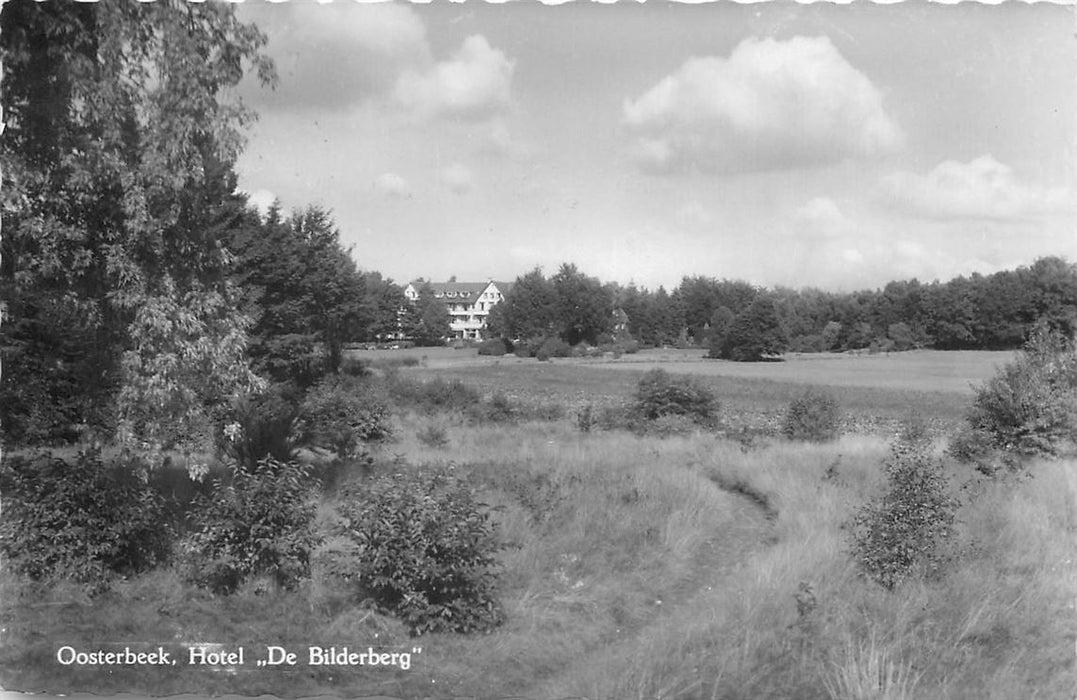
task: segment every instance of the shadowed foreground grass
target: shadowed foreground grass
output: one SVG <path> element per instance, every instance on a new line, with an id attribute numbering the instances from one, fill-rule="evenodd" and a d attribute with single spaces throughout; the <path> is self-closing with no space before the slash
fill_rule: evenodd
<path id="1" fill-rule="evenodd" d="M 826 446 L 773 442 L 751 449 L 704 434 L 662 439 L 617 433 L 580 433 L 567 421 L 481 428 L 443 419 L 444 445 L 432 448 L 415 436 L 431 419 L 407 415 L 399 419 L 400 441 L 389 448 L 409 464 L 450 462 L 474 479 L 485 501 L 496 507 L 504 541 L 501 595 L 508 622 L 488 636 L 429 635 L 409 640 L 398 623 L 352 605 L 318 581 L 289 592 L 255 581 L 232 597 L 218 598 L 186 586 L 168 569 L 115 584 L 107 594 L 91 599 L 71 585 L 45 589 L 3 578 L 0 660 L 4 688 L 58 692 L 205 693 L 426 697 L 496 696 L 622 698 L 1069 698 L 1074 687 L 1074 535 L 1077 531 L 1077 463 L 1045 462 L 1032 465 L 1032 479 L 980 483 L 953 471 L 954 491 L 963 498 L 959 541 L 947 577 L 935 582 L 911 581 L 890 593 L 858 576 L 847 554 L 842 522 L 882 486 L 880 465 L 889 447 L 880 437 L 850 435 Z M 165 668 L 80 668 L 56 663 L 56 649 L 65 643 L 83 649 L 162 645 L 185 655 L 184 645 L 209 642 L 253 650 L 274 643 L 305 653 L 309 645 L 416 652 L 409 670 L 296 665 L 288 669 L 204 669 L 179 665 Z"/>

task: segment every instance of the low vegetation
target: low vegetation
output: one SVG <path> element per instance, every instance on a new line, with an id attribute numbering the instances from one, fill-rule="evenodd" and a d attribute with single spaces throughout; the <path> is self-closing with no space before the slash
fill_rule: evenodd
<path id="1" fill-rule="evenodd" d="M 4 497 L 0 529 L 0 551 L 10 569 L 34 580 L 52 582 L 63 578 L 86 584 L 95 590 L 116 575 L 134 575 L 168 561 L 172 534 L 166 520 L 164 498 L 137 475 L 136 467 L 121 458 L 105 458 L 99 450 L 88 449 L 70 458 L 46 452 L 28 456 L 8 456 L 0 467 L 0 484 Z"/>
<path id="2" fill-rule="evenodd" d="M 887 482 L 885 491 L 860 508 L 854 516 L 850 526 L 853 556 L 864 573 L 887 589 L 893 589 L 916 570 L 930 579 L 941 576 L 949 554 L 947 547 L 952 539 L 954 522 L 959 503 L 951 494 L 942 463 L 932 457 L 930 440 L 918 425 L 906 429 L 891 448 L 891 455 L 884 465 Z"/>
<path id="3" fill-rule="evenodd" d="M 836 398 L 828 392 L 814 388 L 809 388 L 791 402 L 784 417 L 781 430 L 783 435 L 792 440 L 819 442 L 826 442 L 837 438 L 841 424 L 841 413 Z"/>
<path id="4" fill-rule="evenodd" d="M 990 472 L 999 461 L 1012 468 L 1019 467 L 1021 460 L 1032 456 L 1053 456 L 1077 454 L 1077 352 L 1075 341 L 1042 326 L 1034 333 L 1017 359 L 1003 367 L 997 375 L 979 388 L 967 413 L 965 430 L 953 441 L 952 452 L 963 460 L 977 463 Z"/>
<path id="5" fill-rule="evenodd" d="M 370 599 L 379 609 L 400 619 L 414 636 L 436 631 L 464 633 L 487 630 L 501 623 L 504 617 L 496 593 L 496 556 L 501 546 L 489 508 L 476 500 L 469 484 L 458 478 L 451 468 L 439 468 L 427 472 L 399 473 L 383 477 L 370 484 L 353 486 L 340 494 L 335 518 L 326 534 L 334 543 L 320 551 L 322 577 L 350 587 L 354 604 Z"/>
<path id="6" fill-rule="evenodd" d="M 219 594 L 233 593 L 243 582 L 262 575 L 283 588 L 292 588 L 309 575 L 309 556 L 316 540 L 313 524 L 317 484 L 309 475 L 310 469 L 292 462 L 286 464 L 267 457 L 251 467 L 236 464 L 228 483 L 218 483 L 209 495 L 199 495 L 191 505 L 189 533 L 178 545 L 180 561 L 179 566 L 186 580 Z"/>

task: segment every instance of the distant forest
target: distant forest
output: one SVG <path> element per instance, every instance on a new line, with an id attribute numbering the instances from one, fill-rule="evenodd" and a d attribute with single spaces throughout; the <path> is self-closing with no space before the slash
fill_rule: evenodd
<path id="1" fill-rule="evenodd" d="M 605 283 L 582 274 L 571 264 L 563 265 L 558 273 L 546 279 L 537 269 L 517 279 L 507 300 L 492 313 L 488 324 L 496 334 L 516 339 L 555 334 L 568 343 L 601 342 L 614 333 L 619 315 L 630 337 L 645 346 L 713 346 L 753 308 L 757 322 L 775 332 L 775 351 L 830 352 L 866 349 L 884 351 L 918 348 L 1003 350 L 1019 348 L 1039 322 L 1072 336 L 1077 329 L 1077 266 L 1059 257 L 1044 257 L 1027 266 L 986 275 L 961 276 L 947 282 L 893 281 L 881 289 L 839 293 L 816 289 L 764 288 L 743 281 L 686 276 L 673 291 Z"/>

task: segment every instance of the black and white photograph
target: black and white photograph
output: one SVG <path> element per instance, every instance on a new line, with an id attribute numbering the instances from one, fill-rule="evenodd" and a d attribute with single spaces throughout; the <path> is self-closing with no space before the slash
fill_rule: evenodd
<path id="1" fill-rule="evenodd" d="M 0 8 L 0 363 L 0 696 L 18 698 L 144 697 L 605 700 L 1075 700 L 1077 689 L 1077 23 L 1073 7 L 1049 2 L 537 2 L 5 0 Z"/>

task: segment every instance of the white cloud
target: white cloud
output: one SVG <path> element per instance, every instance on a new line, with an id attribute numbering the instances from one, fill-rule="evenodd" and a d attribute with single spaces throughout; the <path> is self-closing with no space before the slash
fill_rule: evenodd
<path id="1" fill-rule="evenodd" d="M 1077 200 L 1075 193 L 1064 188 L 1046 188 L 1022 184 L 1016 178 L 1011 168 L 1001 163 L 990 155 L 985 155 L 966 163 L 945 160 L 925 175 L 902 171 L 895 172 L 883 179 L 884 194 L 898 208 L 910 214 L 929 219 L 947 220 L 956 219 L 974 219 L 1004 221 L 1017 221 L 1055 213 L 1074 211 Z"/>
<path id="2" fill-rule="evenodd" d="M 816 197 L 806 203 L 795 211 L 794 218 L 799 235 L 817 239 L 830 239 L 849 235 L 854 230 L 854 224 L 840 209 L 832 199 L 825 197 Z"/>
<path id="3" fill-rule="evenodd" d="M 455 163 L 448 166 L 441 171 L 441 180 L 451 191 L 457 194 L 463 194 L 469 191 L 473 187 L 474 181 L 473 174 L 470 169 L 460 163 Z"/>
<path id="4" fill-rule="evenodd" d="M 383 173 L 374 180 L 373 186 L 375 190 L 387 198 L 402 198 L 410 196 L 410 188 L 406 180 L 396 173 Z"/>
<path id="5" fill-rule="evenodd" d="M 325 3 L 250 3 L 241 3 L 240 15 L 252 19 L 267 33 L 280 82 L 274 92 L 250 89 L 252 99 L 285 109 L 343 109 L 357 102 L 390 94 L 397 79 L 404 71 L 430 64 L 432 59 L 424 25 L 416 12 L 406 4 L 341 2 Z"/>
<path id="6" fill-rule="evenodd" d="M 752 172 L 831 163 L 852 157 L 866 157 L 896 149 L 902 142 L 901 131 L 884 110 L 882 94 L 865 75 L 849 64 L 826 37 L 795 37 L 787 41 L 747 38 L 728 57 L 692 58 L 637 99 L 624 102 L 623 122 L 634 139 L 633 149 L 640 165 L 652 171 Z"/>
<path id="7" fill-rule="evenodd" d="M 458 52 L 451 60 L 438 63 L 426 71 L 406 71 L 396 84 L 395 96 L 403 104 L 424 115 L 433 116 L 451 116 L 463 119 L 480 120 L 490 117 L 511 104 L 511 85 L 515 63 L 507 58 L 504 53 L 490 46 L 486 39 L 480 35 L 473 35 L 466 39 Z"/>

